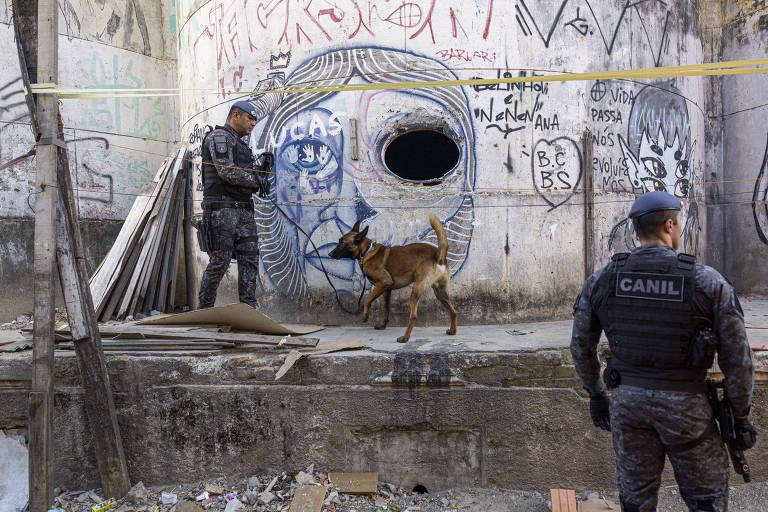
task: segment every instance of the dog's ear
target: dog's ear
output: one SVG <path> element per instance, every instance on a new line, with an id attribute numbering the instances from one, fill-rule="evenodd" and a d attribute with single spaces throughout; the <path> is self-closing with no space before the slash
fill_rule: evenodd
<path id="1" fill-rule="evenodd" d="M 356 235 L 354 239 L 355 243 L 361 243 L 365 238 L 367 234 L 369 227 L 370 226 L 366 226 L 361 232 Z"/>
<path id="2" fill-rule="evenodd" d="M 352 228 L 352 231 L 355 232 L 359 232 L 360 226 L 360 221 L 357 221 Z"/>

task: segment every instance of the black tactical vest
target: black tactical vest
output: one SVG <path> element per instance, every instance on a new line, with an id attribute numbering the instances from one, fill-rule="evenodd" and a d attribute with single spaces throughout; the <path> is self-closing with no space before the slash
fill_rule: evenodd
<path id="1" fill-rule="evenodd" d="M 253 164 L 253 155 L 250 149 L 231 128 L 218 126 L 203 138 L 201 155 L 202 161 L 202 176 L 205 202 L 224 201 L 228 200 L 250 202 L 253 189 L 231 184 L 221 179 L 214 165 L 208 146 L 211 137 L 215 137 L 214 140 L 217 146 L 217 153 L 224 154 L 228 151 L 227 145 L 231 139 L 226 135 L 234 135 L 236 141 L 233 150 L 234 166 L 242 168 L 251 169 Z"/>
<path id="2" fill-rule="evenodd" d="M 700 327 L 693 303 L 695 287 L 695 257 L 687 254 L 679 254 L 669 251 L 661 254 L 624 253 L 615 255 L 611 267 L 601 276 L 598 286 L 605 291 L 607 296 L 597 308 L 597 314 L 608 339 L 612 355 L 626 368 L 636 375 L 651 374 L 658 378 L 676 380 L 701 380 L 704 370 L 690 368 L 689 351 Z"/>

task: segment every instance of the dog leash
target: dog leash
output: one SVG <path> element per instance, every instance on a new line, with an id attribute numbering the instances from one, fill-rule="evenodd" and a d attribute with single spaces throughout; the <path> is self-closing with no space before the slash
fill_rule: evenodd
<path id="1" fill-rule="evenodd" d="M 297 228 L 307 239 L 312 246 L 317 256 L 323 272 L 329 284 L 333 290 L 336 300 L 343 311 L 349 314 L 359 314 L 361 310 L 361 306 L 360 304 L 366 290 L 367 281 L 364 275 L 362 290 L 357 302 L 357 311 L 349 311 L 340 300 L 338 291 L 332 282 L 326 270 L 321 256 L 318 249 L 308 234 L 275 202 L 269 194 L 266 194 L 266 196 L 279 212 Z M 360 265 L 362 264 L 358 261 Z"/>

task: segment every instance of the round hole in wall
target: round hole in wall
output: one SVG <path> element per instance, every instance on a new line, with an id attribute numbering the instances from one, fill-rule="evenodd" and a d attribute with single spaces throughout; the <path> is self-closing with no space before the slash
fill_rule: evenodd
<path id="1" fill-rule="evenodd" d="M 416 493 L 420 494 L 424 494 L 428 493 L 428 491 L 426 487 L 424 485 L 418 484 L 413 488 L 413 492 Z"/>
<path id="2" fill-rule="evenodd" d="M 395 137 L 387 145 L 384 150 L 384 163 L 390 171 L 399 177 L 409 181 L 424 182 L 433 181 L 443 177 L 455 167 L 459 161 L 460 151 L 456 142 L 442 132 L 426 129 L 410 130 Z"/>

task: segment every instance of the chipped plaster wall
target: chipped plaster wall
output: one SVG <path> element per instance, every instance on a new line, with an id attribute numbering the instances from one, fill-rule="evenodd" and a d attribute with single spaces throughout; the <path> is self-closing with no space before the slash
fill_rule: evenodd
<path id="1" fill-rule="evenodd" d="M 271 149 L 276 155 L 276 197 L 313 240 L 343 301 L 353 308 L 365 281 L 355 263 L 324 257 L 341 235 L 360 219 L 374 241 L 391 244 L 434 239 L 428 230 L 427 215 L 434 212 L 448 225 L 453 300 L 463 322 L 489 322 L 566 316 L 584 277 L 583 193 L 585 167 L 580 139 L 586 128 L 595 134 L 594 158 L 597 211 L 597 251 L 600 264 L 613 252 L 626 249 L 632 234 L 622 222 L 634 197 L 655 185 L 642 159 L 653 143 L 663 146 L 667 176 L 660 182 L 686 200 L 686 250 L 704 248 L 706 217 L 703 190 L 698 186 L 704 162 L 704 78 L 653 81 L 654 88 L 640 82 L 553 82 L 522 87 L 471 87 L 389 91 L 358 91 L 313 96 L 299 93 L 284 96 L 276 110 L 266 109 L 250 143 L 256 150 Z M 703 60 L 697 5 L 690 2 L 626 2 L 618 0 L 507 1 L 451 1 L 295 3 L 295 2 L 177 1 L 179 81 L 183 88 L 180 118 L 182 138 L 198 156 L 204 125 L 223 124 L 229 105 L 274 73 L 283 73 L 289 83 L 309 82 L 365 84 L 370 82 L 484 78 L 546 72 L 578 72 L 697 63 Z M 263 204 L 257 213 L 262 235 L 261 307 L 281 318 L 338 322 L 338 311 L 311 245 L 290 223 Z M 461 147 L 461 161 L 438 185 L 415 185 L 398 180 L 382 163 L 382 149 L 399 131 L 429 125 L 450 134 Z M 446 321 L 431 294 L 420 302 L 420 316 L 430 323 Z M 219 291 L 219 302 L 237 300 L 234 265 Z M 408 289 L 396 293 L 392 304 L 396 322 L 406 319 Z M 206 255 L 198 255 L 200 272 L 208 261 Z M 666 144 L 657 141 L 662 125 Z"/>
<path id="2" fill-rule="evenodd" d="M 141 187 L 177 145 L 177 102 L 175 98 L 160 97 L 151 99 L 132 99 L 62 100 L 60 104 L 79 214 L 92 230 L 89 264 L 92 270 L 108 250 Z M 170 7 L 153 0 L 61 0 L 59 4 L 59 86 L 68 87 L 122 88 L 174 87 L 176 82 L 175 50 L 167 20 Z M 34 147 L 34 138 L 29 125 L 29 113 L 25 102 L 14 34 L 10 0 L 0 0 L 0 44 L 7 50 L 0 53 L 0 66 L 4 71 L 0 86 L 0 230 L 0 286 L 3 290 L 0 300 L 0 321 L 32 310 L 32 254 L 35 160 L 33 155 L 25 157 Z"/>
<path id="3" fill-rule="evenodd" d="M 714 244 L 708 249 L 721 259 L 721 267 L 741 292 L 768 293 L 768 174 L 768 124 L 765 119 L 768 108 L 768 82 L 765 75 L 751 75 L 742 77 L 724 77 L 719 80 L 719 97 L 721 107 L 713 112 L 714 119 L 719 122 L 723 137 L 720 147 L 722 154 L 722 165 L 713 168 L 712 176 L 719 184 L 713 198 L 711 210 L 717 220 L 718 234 L 722 244 Z M 709 31 L 714 35 L 709 39 L 719 45 L 719 56 L 723 61 L 768 57 L 768 2 L 764 1 L 736 1 L 714 2 L 720 5 L 720 18 Z"/>
<path id="4" fill-rule="evenodd" d="M 580 139 L 585 129 L 593 131 L 596 198 L 597 265 L 632 242 L 632 233 L 622 221 L 633 199 L 654 184 L 642 160 L 644 132 L 657 143 L 659 126 L 678 132 L 681 158 L 664 162 L 671 168 L 685 160 L 689 190 L 677 189 L 686 201 L 685 247 L 730 275 L 742 291 L 760 291 L 765 275 L 765 213 L 751 202 L 765 191 L 761 165 L 767 141 L 761 109 L 737 112 L 766 102 L 763 76 L 676 80 L 549 83 L 534 86 L 438 88 L 427 91 L 351 92 L 320 97 L 286 96 L 277 112 L 268 112 L 254 132 L 253 148 L 276 151 L 279 198 L 325 255 L 340 234 L 360 218 L 377 242 L 396 244 L 429 238 L 427 216 L 435 211 L 450 228 L 454 301 L 464 322 L 564 317 L 583 278 L 583 193 L 585 165 Z M 81 217 L 95 221 L 94 265 L 108 248 L 141 185 L 180 139 L 198 157 L 204 125 L 222 123 L 230 103 L 272 73 L 283 73 L 289 82 L 323 79 L 330 83 L 498 77 L 496 68 L 508 69 L 510 74 L 638 68 L 760 56 L 765 53 L 766 2 L 705 0 L 676 2 L 599 0 L 438 2 L 420 0 L 394 5 L 382 0 L 300 4 L 283 0 L 268 2 L 220 0 L 63 0 L 59 23 L 62 85 L 93 87 L 184 87 L 182 98 L 65 100 L 62 108 Z M 0 229 L 0 283 L 7 292 L 0 301 L 2 320 L 31 309 L 31 254 L 19 249 L 32 247 L 34 157 L 22 157 L 33 149 L 14 51 L 0 55 L 8 80 L 0 85 Z M 258 214 L 263 231 L 260 304 L 272 314 L 318 321 L 338 320 L 338 309 L 306 239 L 267 206 Z M 403 184 L 384 168 L 381 149 L 397 130 L 421 124 L 439 127 L 460 143 L 461 161 L 440 185 Z M 354 264 L 325 259 L 324 263 L 345 304 L 353 308 L 364 281 Z M 0 40 L 10 49 L 13 41 L 9 0 L 0 0 Z M 434 298 L 425 296 L 419 311 L 428 322 L 444 321 Z M 235 265 L 220 286 L 220 302 L 236 300 Z M 304 151 L 307 130 L 313 129 L 312 148 L 332 157 L 323 168 Z M 393 321 L 407 317 L 407 290 L 394 293 Z M 685 183 L 668 168 L 663 184 L 671 191 Z M 208 257 L 197 253 L 198 278 Z M 357 121 L 358 137 L 351 137 L 351 120 Z M 731 175 L 743 181 L 719 184 Z"/>

